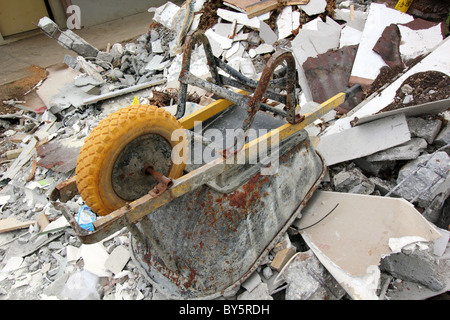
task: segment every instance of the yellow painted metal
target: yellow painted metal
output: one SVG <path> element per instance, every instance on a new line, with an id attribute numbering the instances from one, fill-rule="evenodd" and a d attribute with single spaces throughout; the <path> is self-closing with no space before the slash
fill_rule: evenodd
<path id="1" fill-rule="evenodd" d="M 96 229 L 108 225 L 125 216 L 129 223 L 135 223 L 151 212 L 177 198 L 193 190 L 206 183 L 226 170 L 227 166 L 227 159 L 223 158 L 219 158 L 183 176 L 178 179 L 174 180 L 174 185 L 163 193 L 156 197 L 147 195 L 131 203 L 127 206 L 117 210 L 108 215 L 96 220 L 93 224 Z M 273 136 L 278 135 L 279 142 L 288 137 L 301 130 L 344 102 L 346 97 L 345 93 L 339 93 L 320 105 L 317 111 L 306 114 L 304 120 L 296 124 L 285 124 L 246 144 L 243 149 L 236 154 L 235 158 L 244 155 L 247 157 L 255 156 L 258 144 L 264 144 L 264 146 L 270 147 L 272 140 Z M 232 105 L 233 103 L 224 99 L 221 99 L 182 119 L 180 121 L 184 128 L 189 129 L 193 127 L 195 121 L 203 121 Z"/>
<path id="2" fill-rule="evenodd" d="M 245 145 L 244 150 L 254 150 L 255 145 L 262 143 L 265 145 L 270 146 L 272 139 L 272 135 L 278 135 L 279 142 L 287 138 L 293 134 L 303 129 L 318 119 L 331 110 L 335 108 L 344 102 L 345 102 L 345 93 L 342 92 L 334 96 L 323 103 L 319 107 L 316 111 L 311 113 L 305 114 L 305 119 L 297 124 L 290 124 L 288 123 L 276 129 L 271 131 L 255 140 L 251 141 Z"/>
<path id="3" fill-rule="evenodd" d="M 232 102 L 224 99 L 220 99 L 191 114 L 179 120 L 182 126 L 186 129 L 192 129 L 194 126 L 194 122 L 199 121 L 204 121 L 224 110 L 233 104 Z M 243 90 L 237 90 L 236 93 L 242 94 L 246 94 L 247 92 Z"/>
<path id="4" fill-rule="evenodd" d="M 395 9 L 400 11 L 406 13 L 408 10 L 413 1 L 414 0 L 399 0 L 395 7 Z"/>

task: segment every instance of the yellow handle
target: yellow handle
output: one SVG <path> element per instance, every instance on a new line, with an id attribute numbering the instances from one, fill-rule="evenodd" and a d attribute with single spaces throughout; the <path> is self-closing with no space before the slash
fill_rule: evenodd
<path id="1" fill-rule="evenodd" d="M 408 10 L 413 1 L 414 0 L 399 0 L 396 6 L 395 5 L 395 9 L 406 13 Z"/>

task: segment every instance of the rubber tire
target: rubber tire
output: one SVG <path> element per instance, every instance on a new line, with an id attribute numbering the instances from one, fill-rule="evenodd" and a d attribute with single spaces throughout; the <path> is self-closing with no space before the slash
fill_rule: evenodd
<path id="1" fill-rule="evenodd" d="M 188 144 L 186 133 L 177 141 L 172 141 L 171 137 L 174 130 L 183 129 L 178 120 L 170 113 L 164 109 L 148 105 L 133 105 L 119 110 L 102 120 L 86 139 L 81 149 L 77 160 L 76 175 L 77 188 L 86 205 L 99 215 L 104 216 L 124 206 L 127 202 L 119 197 L 114 191 L 111 180 L 113 166 L 120 153 L 127 144 L 139 137 L 146 134 L 159 134 L 171 145 L 172 149 L 179 143 L 187 144 L 179 146 L 182 150 Z M 180 164 L 172 164 L 168 176 L 175 179 L 181 176 L 185 167 L 185 160 Z M 188 155 L 181 152 L 184 160 Z"/>

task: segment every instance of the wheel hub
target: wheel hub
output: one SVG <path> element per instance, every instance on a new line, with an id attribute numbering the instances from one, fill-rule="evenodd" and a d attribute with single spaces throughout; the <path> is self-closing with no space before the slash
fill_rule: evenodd
<path id="1" fill-rule="evenodd" d="M 171 155 L 171 146 L 164 138 L 156 134 L 146 134 L 135 139 L 123 148 L 118 157 L 113 167 L 112 174 L 112 186 L 117 195 L 125 201 L 133 201 L 145 195 L 159 183 L 152 175 L 148 173 L 146 169 L 149 164 L 157 171 L 167 177 L 172 166 Z"/>

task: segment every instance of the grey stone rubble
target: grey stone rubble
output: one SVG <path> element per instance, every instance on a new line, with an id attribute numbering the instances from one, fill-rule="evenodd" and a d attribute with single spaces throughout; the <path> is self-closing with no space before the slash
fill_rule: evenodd
<path id="1" fill-rule="evenodd" d="M 122 229 L 110 238 L 93 245 L 83 245 L 62 216 L 47 200 L 56 185 L 73 176 L 74 169 L 62 173 L 38 166 L 31 180 L 28 175 L 33 169 L 32 155 L 39 157 L 33 147 L 29 155 L 20 162 L 21 168 L 10 178 L 6 179 L 9 163 L 1 165 L 0 219 L 12 218 L 37 221 L 25 229 L 0 234 L 0 300 L 17 299 L 54 299 L 153 300 L 166 299 L 143 275 L 129 253 L 130 237 L 127 229 Z M 155 19 L 160 23 L 132 43 L 112 45 L 109 52 L 98 50 L 67 30 L 57 38 L 63 46 L 77 53 L 78 57 L 67 56 L 64 60 L 69 67 L 83 73 L 53 98 L 53 105 L 43 114 L 30 114 L 34 118 L 16 126 L 7 122 L 1 125 L 9 130 L 2 135 L 6 143 L 1 148 L 25 148 L 30 145 L 32 135 L 38 134 L 52 141 L 62 141 L 66 144 L 81 144 L 90 131 L 106 116 L 124 106 L 131 104 L 135 96 L 140 97 L 140 103 L 148 103 L 152 90 L 163 90 L 176 87 L 177 74 L 181 66 L 181 55 L 176 51 L 177 29 L 166 22 L 165 10 L 178 10 L 171 5 L 155 9 Z M 450 162 L 449 155 L 449 114 L 445 113 L 440 115 L 444 122 L 433 117 L 420 116 L 407 118 L 412 138 L 408 143 L 361 158 L 329 166 L 328 178 L 323 181 L 318 189 L 361 194 L 403 197 L 425 212 L 431 223 L 447 231 L 450 222 L 448 188 Z M 298 232 L 290 227 L 279 244 L 274 247 L 252 276 L 240 286 L 223 294 L 219 299 L 234 300 L 261 300 L 284 299 L 302 300 L 349 299 L 349 297 L 308 247 Z M 230 24 L 224 19 L 207 31 L 214 54 L 251 78 L 257 79 L 264 66 L 264 56 L 280 47 L 290 48 L 297 52 L 296 58 L 305 59 L 339 46 L 340 25 L 328 17 L 326 21 L 315 21 L 317 29 L 303 30 L 292 41 L 286 38 L 278 39 L 278 33 L 261 20 L 260 28 L 246 33 L 247 27 L 237 24 L 235 40 L 227 39 Z M 450 279 L 440 273 L 440 268 L 448 266 L 448 261 L 417 245 L 409 247 L 382 260 L 381 265 L 383 274 L 389 281 L 379 288 L 380 295 L 388 299 L 395 294 L 399 283 L 411 281 L 427 288 L 426 298 L 449 286 Z M 366 1 L 355 1 L 355 21 L 347 18 L 349 1 L 337 1 L 336 17 L 362 32 L 368 7 Z M 84 105 L 83 99 L 162 79 L 168 83 L 99 102 L 94 105 Z M 280 271 L 273 268 L 272 263 L 276 256 L 285 252 L 296 252 Z M 198 48 L 194 53 L 198 58 L 190 69 L 201 77 L 205 70 L 205 60 Z M 43 18 L 39 26 L 48 34 L 55 36 L 59 30 L 49 18 Z M 78 195 L 67 202 L 68 209 L 76 216 L 84 202 Z M 323 12 L 320 1 L 312 1 L 307 10 L 320 10 L 311 15 Z M 333 41 L 320 42 L 319 32 L 331 35 Z M 20 131 L 26 133 L 21 139 L 12 140 Z M 311 47 L 304 46 L 303 38 L 313 43 Z M 38 217 L 48 222 L 40 225 Z M 326 125 L 333 125 L 334 120 L 330 119 Z M 50 128 L 44 126 L 48 122 L 54 125 Z"/>

